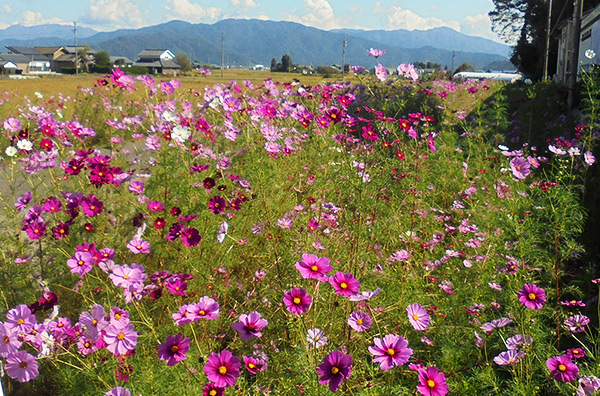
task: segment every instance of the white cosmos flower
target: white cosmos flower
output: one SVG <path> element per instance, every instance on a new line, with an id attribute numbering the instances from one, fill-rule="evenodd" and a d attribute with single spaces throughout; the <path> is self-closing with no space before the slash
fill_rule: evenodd
<path id="1" fill-rule="evenodd" d="M 191 131 L 187 128 L 179 125 L 175 127 L 171 133 L 171 137 L 180 143 L 184 143 L 191 135 Z"/>
<path id="2" fill-rule="evenodd" d="M 5 151 L 6 155 L 10 157 L 11 157 L 15 156 L 18 152 L 18 150 L 13 146 L 8 146 Z"/>
<path id="3" fill-rule="evenodd" d="M 29 151 L 33 149 L 33 143 L 30 141 L 26 139 L 22 139 L 17 142 L 17 148 L 21 150 Z"/>

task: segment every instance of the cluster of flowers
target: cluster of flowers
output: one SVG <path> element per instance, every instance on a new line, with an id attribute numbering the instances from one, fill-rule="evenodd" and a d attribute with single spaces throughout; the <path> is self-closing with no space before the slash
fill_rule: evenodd
<path id="1" fill-rule="evenodd" d="M 27 382 L 39 376 L 39 368 L 36 358 L 46 357 L 68 350 L 75 344 L 81 355 L 88 355 L 104 348 L 116 356 L 129 356 L 135 354 L 138 334 L 129 319 L 129 313 L 117 307 L 112 308 L 108 317 L 103 306 L 94 305 L 90 312 L 82 312 L 78 321 L 74 324 L 67 318 L 58 316 L 58 305 L 54 305 L 54 309 L 51 315 L 39 324 L 35 314 L 28 306 L 22 304 L 8 311 L 5 322 L 0 322 L 0 357 L 6 358 L 5 369 L 10 377 L 21 382 Z"/>

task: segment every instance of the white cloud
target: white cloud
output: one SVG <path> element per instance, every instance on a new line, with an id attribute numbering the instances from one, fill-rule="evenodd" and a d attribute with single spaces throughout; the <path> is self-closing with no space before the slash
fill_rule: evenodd
<path id="1" fill-rule="evenodd" d="M 7 14 L 12 12 L 13 8 L 12 10 L 12 4 L 7 4 L 3 6 L 4 9 Z"/>
<path id="2" fill-rule="evenodd" d="M 249 9 L 256 8 L 260 5 L 253 0 L 231 0 L 231 3 L 234 7 L 244 9 Z"/>
<path id="3" fill-rule="evenodd" d="M 137 28 L 145 25 L 142 15 L 138 6 L 134 1 L 122 0 L 100 0 L 98 1 L 90 0 L 89 5 L 90 9 L 89 20 L 100 22 L 108 20 L 119 27 Z"/>
<path id="4" fill-rule="evenodd" d="M 22 13 L 23 19 L 20 23 L 25 26 L 33 26 L 47 24 L 70 24 L 70 22 L 65 21 L 59 18 L 54 17 L 52 18 L 44 18 L 41 12 L 26 11 Z"/>
<path id="5" fill-rule="evenodd" d="M 10 26 L 12 25 L 0 22 L 0 29 L 5 29 L 9 27 Z"/>
<path id="6" fill-rule="evenodd" d="M 417 14 L 412 11 L 395 6 L 389 7 L 381 7 L 381 3 L 377 2 L 374 8 L 374 13 L 386 15 L 388 20 L 387 29 L 425 30 L 445 26 L 461 32 L 461 26 L 458 21 L 450 20 L 444 20 L 434 17 L 423 17 Z"/>
<path id="7" fill-rule="evenodd" d="M 501 41 L 499 37 L 491 31 L 491 22 L 488 14 L 477 14 L 479 15 L 469 16 L 465 17 L 465 18 L 461 24 L 463 29 L 462 32 L 466 34 L 478 36 L 490 39 L 499 42 Z"/>
<path id="8" fill-rule="evenodd" d="M 172 12 L 170 17 L 184 20 L 190 22 L 200 22 L 213 21 L 217 20 L 222 13 L 221 9 L 214 7 L 203 7 L 200 5 L 193 3 L 189 0 L 167 0 L 172 5 L 165 7 Z"/>
<path id="9" fill-rule="evenodd" d="M 304 24 L 305 25 L 319 28 L 325 30 L 341 28 L 349 25 L 349 20 L 335 16 L 334 11 L 330 4 L 327 0 L 304 0 L 305 4 L 311 10 L 307 14 L 300 16 L 292 13 L 284 14 L 283 19 Z"/>

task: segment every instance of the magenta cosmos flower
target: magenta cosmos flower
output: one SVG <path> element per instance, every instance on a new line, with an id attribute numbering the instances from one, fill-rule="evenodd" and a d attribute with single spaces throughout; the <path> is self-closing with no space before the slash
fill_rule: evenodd
<path id="1" fill-rule="evenodd" d="M 39 376 L 38 365 L 34 357 L 25 351 L 20 351 L 10 355 L 6 359 L 5 370 L 11 378 L 18 380 L 20 382 L 27 382 Z"/>
<path id="2" fill-rule="evenodd" d="M 205 396 L 223 396 L 225 391 L 225 388 L 221 387 L 217 387 L 215 384 L 211 383 L 207 383 L 203 389 L 203 391 L 202 395 Z"/>
<path id="3" fill-rule="evenodd" d="M 377 337 L 373 339 L 375 346 L 369 346 L 368 350 L 374 357 L 374 362 L 380 364 L 380 368 L 385 371 L 389 370 L 394 367 L 403 365 L 408 362 L 409 359 L 413 352 L 412 348 L 408 348 L 408 342 L 404 337 L 391 334 L 387 334 L 382 340 Z"/>
<path id="4" fill-rule="evenodd" d="M 312 302 L 312 297 L 308 296 L 307 291 L 303 288 L 301 289 L 294 287 L 290 291 L 286 291 L 284 294 L 283 301 L 288 311 L 294 314 L 299 315 L 305 312 L 309 309 Z"/>
<path id="5" fill-rule="evenodd" d="M 174 366 L 179 362 L 187 359 L 185 354 L 189 351 L 190 339 L 186 338 L 182 334 L 178 334 L 175 336 L 168 336 L 164 344 L 160 344 L 157 349 L 159 358 L 166 361 L 168 366 Z"/>
<path id="6" fill-rule="evenodd" d="M 518 293 L 519 299 L 522 304 L 528 308 L 533 309 L 541 309 L 543 304 L 546 300 L 545 291 L 544 289 L 540 288 L 533 284 L 525 284 L 522 289 Z"/>
<path id="7" fill-rule="evenodd" d="M 240 333 L 240 338 L 245 341 L 252 339 L 254 336 L 259 338 L 263 335 L 260 330 L 267 326 L 268 322 L 266 319 L 262 318 L 260 312 L 254 311 L 247 315 L 245 314 L 241 314 L 238 322 L 232 324 L 232 328 Z"/>
<path id="8" fill-rule="evenodd" d="M 550 376 L 555 379 L 562 382 L 570 382 L 574 380 L 578 377 L 579 370 L 577 365 L 573 363 L 570 357 L 566 355 L 556 356 L 548 359 L 546 363 L 547 366 L 550 371 Z"/>
<path id="9" fill-rule="evenodd" d="M 413 304 L 409 305 L 406 309 L 408 315 L 409 321 L 415 330 L 421 331 L 427 329 L 430 323 L 430 317 L 426 309 L 417 303 Z"/>
<path id="10" fill-rule="evenodd" d="M 335 275 L 329 278 L 329 283 L 333 286 L 335 290 L 334 292 L 345 297 L 349 297 L 358 293 L 359 291 L 360 285 L 359 281 L 355 279 L 351 273 L 347 273 L 337 272 Z"/>
<path id="11" fill-rule="evenodd" d="M 267 362 L 264 360 L 249 356 L 243 356 L 244 365 L 248 372 L 252 374 L 257 374 L 257 372 L 261 372 L 266 370 L 267 366 Z"/>
<path id="12" fill-rule="evenodd" d="M 241 360 L 228 350 L 223 350 L 220 354 L 213 353 L 209 356 L 208 360 L 204 367 L 204 371 L 206 374 L 209 381 L 213 383 L 216 387 L 223 388 L 233 386 L 240 375 Z"/>
<path id="13" fill-rule="evenodd" d="M 325 275 L 332 270 L 329 259 L 326 257 L 318 257 L 312 254 L 302 254 L 302 261 L 296 262 L 295 266 L 296 268 L 304 279 L 316 279 L 322 281 L 327 281 L 327 276 Z"/>
<path id="14" fill-rule="evenodd" d="M 104 336 L 104 341 L 107 345 L 107 349 L 116 356 L 120 355 L 124 355 L 129 352 L 134 350 L 137 344 L 138 335 L 134 328 L 133 324 L 129 323 L 122 327 L 117 327 L 112 324 L 107 327 Z"/>
<path id="15" fill-rule="evenodd" d="M 420 383 L 417 387 L 417 389 L 421 394 L 423 396 L 443 396 L 447 394 L 449 390 L 444 373 L 440 371 L 434 366 L 430 366 L 425 369 L 419 369 L 419 379 Z"/>
<path id="16" fill-rule="evenodd" d="M 323 363 L 317 367 L 317 372 L 320 377 L 319 382 L 323 385 L 328 385 L 330 390 L 333 392 L 337 392 L 342 380 L 350 378 L 351 372 L 351 368 L 353 360 L 350 354 L 343 354 L 340 350 L 336 350 L 325 356 Z"/>

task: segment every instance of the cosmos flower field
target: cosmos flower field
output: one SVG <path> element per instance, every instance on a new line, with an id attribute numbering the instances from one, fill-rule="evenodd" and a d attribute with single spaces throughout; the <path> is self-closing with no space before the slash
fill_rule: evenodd
<path id="1" fill-rule="evenodd" d="M 346 395 L 591 395 L 600 389 L 597 258 L 587 252 L 584 224 L 593 213 L 584 205 L 598 177 L 596 160 L 598 137 L 593 96 L 587 112 L 576 118 L 552 102 L 551 87 L 517 87 L 491 82 L 453 82 L 443 76 L 420 78 L 410 65 L 401 65 L 393 76 L 380 67 L 375 77 L 363 73 L 351 81 L 310 86 L 296 83 L 234 81 L 197 91 L 182 88 L 179 81 L 130 76 L 118 69 L 73 96 L 46 93 L 28 97 L 5 91 L 0 109 L 0 207 L 0 369 L 2 389 L 7 395 L 321 395 L 333 392 Z"/>

